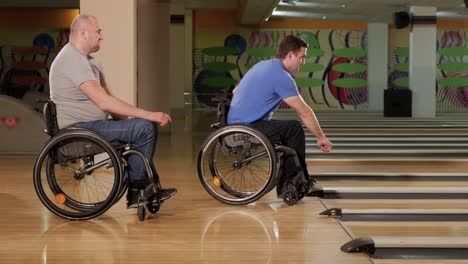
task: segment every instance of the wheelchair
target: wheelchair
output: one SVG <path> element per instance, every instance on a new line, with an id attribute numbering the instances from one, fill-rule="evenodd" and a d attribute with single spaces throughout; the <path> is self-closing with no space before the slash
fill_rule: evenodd
<path id="1" fill-rule="evenodd" d="M 50 137 L 40 151 L 36 159 L 33 171 L 33 178 L 35 190 L 40 200 L 46 208 L 59 217 L 71 220 L 88 220 L 99 216 L 108 210 L 113 205 L 119 201 L 128 189 L 126 172 L 128 155 L 138 155 L 144 162 L 148 177 L 151 182 L 146 189 L 140 190 L 138 197 L 137 215 L 140 221 L 144 221 L 147 209 L 152 214 L 157 213 L 162 202 L 150 199 L 161 188 L 158 176 L 142 153 L 130 149 L 130 144 L 125 144 L 121 142 L 108 142 L 91 130 L 79 128 L 66 128 L 59 130 L 57 121 L 55 104 L 50 100 L 44 104 L 44 113 L 45 131 Z"/>
<path id="2" fill-rule="evenodd" d="M 288 205 L 293 205 L 309 193 L 310 185 L 295 181 L 283 181 L 282 176 L 282 166 L 285 156 L 291 156 L 299 170 L 297 178 L 301 178 L 308 182 L 308 175 L 303 175 L 300 162 L 295 150 L 281 145 L 273 145 L 263 133 L 246 125 L 227 125 L 227 115 L 230 103 L 230 99 L 220 99 L 218 104 L 217 113 L 217 123 L 211 125 L 215 130 L 205 140 L 200 149 L 197 163 L 199 180 L 206 191 L 214 198 L 227 204 L 242 205 L 254 202 L 277 186 L 277 195 Z"/>

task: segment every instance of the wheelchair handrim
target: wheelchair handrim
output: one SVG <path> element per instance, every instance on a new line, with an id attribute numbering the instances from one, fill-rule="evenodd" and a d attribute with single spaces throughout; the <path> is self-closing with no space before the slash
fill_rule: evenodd
<path id="1" fill-rule="evenodd" d="M 216 199 L 229 204 L 246 204 L 257 200 L 267 192 L 271 190 L 271 186 L 275 186 L 273 182 L 276 178 L 277 170 L 277 158 L 273 147 L 266 137 L 251 128 L 244 126 L 234 125 L 236 126 L 228 126 L 220 129 L 214 132 L 205 140 L 199 153 L 198 162 L 198 172 L 200 181 L 209 194 Z M 257 191 L 253 192 L 249 195 L 246 194 L 244 198 L 235 198 L 223 197 L 207 183 L 204 179 L 205 177 L 203 172 L 204 170 L 203 166 L 206 158 L 210 158 L 207 152 L 212 150 L 212 142 L 224 134 L 232 133 L 231 132 L 245 133 L 251 136 L 261 140 L 262 146 L 268 151 L 269 161 L 270 159 L 269 167 L 270 177 Z M 217 173 L 210 168 L 212 176 Z"/>
<path id="2" fill-rule="evenodd" d="M 60 134 L 55 137 L 50 139 L 45 145 L 40 152 L 34 166 L 34 184 L 37 195 L 43 204 L 53 213 L 63 218 L 74 220 L 87 220 L 98 216 L 105 212 L 115 201 L 122 184 L 122 171 L 121 164 L 117 157 L 114 149 L 106 142 L 102 138 L 100 141 L 98 136 L 88 132 L 84 131 L 79 134 L 73 133 L 66 133 Z M 41 174 L 42 165 L 45 159 L 50 159 L 49 152 L 60 143 L 61 140 L 71 139 L 69 138 L 80 137 L 93 142 L 102 147 L 107 153 L 111 153 L 110 158 L 114 164 L 118 164 L 115 170 L 115 180 L 111 190 L 107 199 L 99 203 L 94 206 L 90 206 L 90 210 L 86 210 L 78 212 L 71 212 L 60 208 L 52 203 L 49 199 L 44 198 L 48 196 L 43 189 L 42 185 Z"/>

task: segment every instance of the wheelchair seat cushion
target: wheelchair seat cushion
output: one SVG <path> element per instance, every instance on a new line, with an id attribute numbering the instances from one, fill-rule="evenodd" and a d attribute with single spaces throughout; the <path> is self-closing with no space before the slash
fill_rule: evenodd
<path id="1" fill-rule="evenodd" d="M 81 141 L 72 141 L 63 143 L 58 150 L 61 156 L 66 159 L 72 159 L 79 158 L 87 156 L 92 156 L 105 152 L 105 150 L 101 147 L 91 142 L 87 141 L 83 141 L 79 140 Z"/>
<path id="2" fill-rule="evenodd" d="M 224 143 L 225 143 L 227 147 L 234 148 L 244 146 L 247 144 L 255 146 L 256 145 L 260 145 L 261 143 L 257 138 L 251 135 L 245 134 L 241 133 L 243 134 L 234 134 L 228 135 L 224 137 Z"/>

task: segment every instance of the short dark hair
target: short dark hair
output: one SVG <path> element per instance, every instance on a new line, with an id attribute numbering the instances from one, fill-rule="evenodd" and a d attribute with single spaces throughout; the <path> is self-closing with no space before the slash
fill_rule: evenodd
<path id="1" fill-rule="evenodd" d="M 302 47 L 307 48 L 309 47 L 308 43 L 301 38 L 293 35 L 287 35 L 281 42 L 277 51 L 276 56 L 276 57 L 283 60 L 290 51 L 296 52 L 299 51 Z"/>

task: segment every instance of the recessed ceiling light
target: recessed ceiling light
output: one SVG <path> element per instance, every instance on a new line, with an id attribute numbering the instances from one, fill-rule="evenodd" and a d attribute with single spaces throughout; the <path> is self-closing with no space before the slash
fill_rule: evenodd
<path id="1" fill-rule="evenodd" d="M 290 5 L 295 5 L 296 0 L 282 0 L 283 3 Z"/>
<path id="2" fill-rule="evenodd" d="M 342 8 L 346 8 L 346 4 L 342 4 L 341 6 Z"/>
<path id="3" fill-rule="evenodd" d="M 327 19 L 327 16 L 323 16 L 322 19 L 325 19 L 323 20 Z"/>

